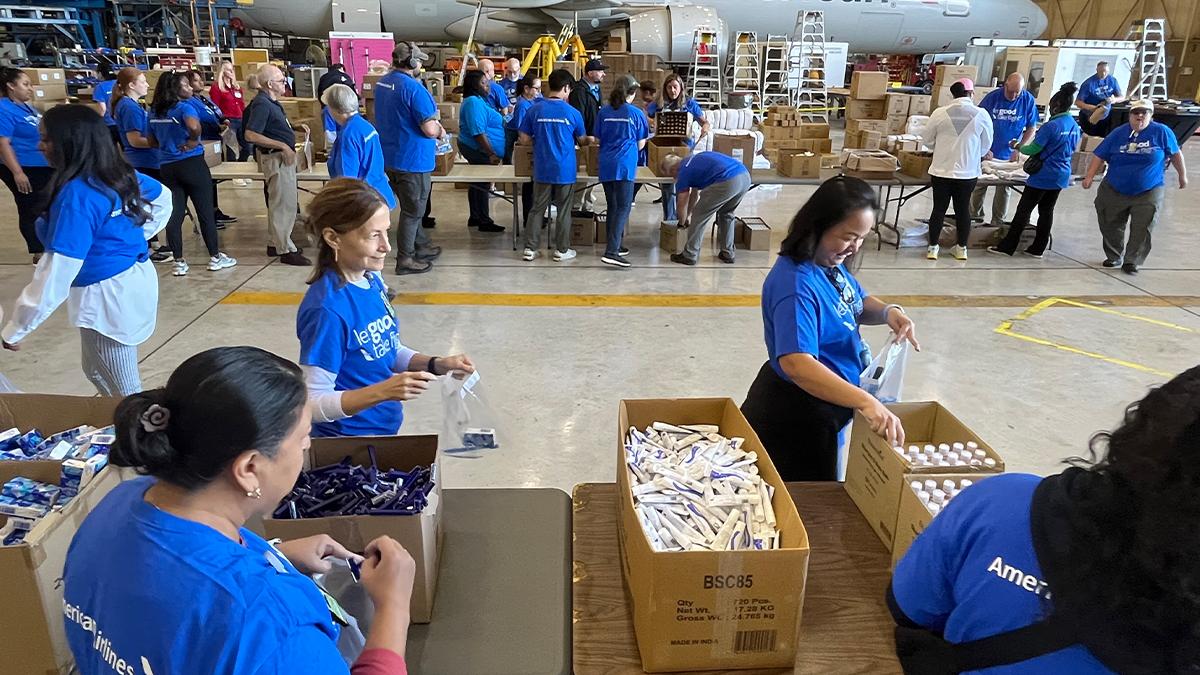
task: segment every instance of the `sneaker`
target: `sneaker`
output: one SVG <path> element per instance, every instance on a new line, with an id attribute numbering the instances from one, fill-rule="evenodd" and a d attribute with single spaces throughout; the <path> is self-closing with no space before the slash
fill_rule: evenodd
<path id="1" fill-rule="evenodd" d="M 274 246 L 267 246 L 266 256 L 271 257 L 279 257 L 280 255 L 277 250 Z M 297 246 L 295 253 L 303 254 L 303 248 Z"/>
<path id="2" fill-rule="evenodd" d="M 956 245 L 951 248 L 951 253 L 954 258 L 959 261 L 966 261 L 968 258 L 967 247 Z"/>
<path id="3" fill-rule="evenodd" d="M 482 224 L 478 226 L 478 231 L 485 233 L 501 233 L 506 231 L 506 228 L 495 223 L 489 224 Z"/>
<path id="4" fill-rule="evenodd" d="M 188 264 L 182 259 L 173 260 L 173 266 L 172 275 L 178 277 L 188 275 L 189 268 Z"/>
<path id="5" fill-rule="evenodd" d="M 697 264 L 697 261 L 683 254 L 673 254 L 669 257 L 671 262 L 684 265 L 693 266 Z"/>
<path id="6" fill-rule="evenodd" d="M 1012 254 L 1002 250 L 996 246 L 990 246 L 986 249 L 988 253 L 1012 257 Z"/>
<path id="7" fill-rule="evenodd" d="M 567 261 L 576 258 L 577 252 L 573 249 L 568 248 L 566 251 L 555 251 L 552 257 L 554 261 L 559 262 Z"/>
<path id="8" fill-rule="evenodd" d="M 1037 259 L 1044 259 L 1044 253 L 1035 253 L 1027 249 L 1021 252 L 1025 255 Z"/>
<path id="9" fill-rule="evenodd" d="M 436 228 L 436 218 L 432 217 L 422 218 L 422 227 L 425 229 L 432 229 Z"/>
<path id="10" fill-rule="evenodd" d="M 237 218 L 224 213 L 220 211 L 216 211 L 214 216 L 215 220 L 218 224 L 224 223 L 226 224 L 231 223 L 235 223 L 239 220 Z"/>
<path id="11" fill-rule="evenodd" d="M 532 261 L 540 255 L 540 251 L 535 250 L 527 248 L 524 248 L 522 255 L 522 261 Z"/>
<path id="12" fill-rule="evenodd" d="M 311 266 L 312 262 L 298 251 L 283 254 L 279 257 L 279 261 L 283 264 L 291 266 Z"/>
<path id="13" fill-rule="evenodd" d="M 1122 260 L 1115 260 L 1107 259 L 1102 262 L 1102 266 L 1106 268 L 1115 268 L 1122 265 Z"/>
<path id="14" fill-rule="evenodd" d="M 396 275 L 418 274 L 427 272 L 432 269 L 432 263 L 427 261 L 422 261 L 412 257 L 402 256 L 397 259 L 395 270 Z"/>
<path id="15" fill-rule="evenodd" d="M 607 254 L 601 257 L 601 262 L 608 265 L 625 268 L 631 267 L 631 263 L 621 255 L 607 255 Z"/>
<path id="16" fill-rule="evenodd" d="M 415 259 L 423 261 L 431 261 L 439 257 L 442 252 L 442 248 L 439 246 L 432 246 L 424 248 L 417 248 L 415 252 Z"/>
<path id="17" fill-rule="evenodd" d="M 219 252 L 217 256 L 210 257 L 210 261 L 208 265 L 208 271 L 216 271 L 229 268 L 237 265 L 237 260 L 228 256 L 224 252 Z"/>
<path id="18" fill-rule="evenodd" d="M 1127 274 L 1132 275 L 1138 274 L 1139 269 L 1137 265 L 1130 263 L 1125 263 L 1122 267 L 1122 271 Z"/>
<path id="19" fill-rule="evenodd" d="M 720 251 L 718 255 L 719 260 L 727 264 L 733 264 L 735 261 L 735 256 L 733 252 L 727 251 Z"/>
<path id="20" fill-rule="evenodd" d="M 940 246 L 937 245 L 927 246 L 927 254 L 926 256 L 927 260 L 931 260 L 934 261 L 938 260 Z"/>
<path id="21" fill-rule="evenodd" d="M 628 248 L 623 245 L 621 245 L 618 252 L 620 256 L 625 256 L 629 255 L 630 251 Z"/>

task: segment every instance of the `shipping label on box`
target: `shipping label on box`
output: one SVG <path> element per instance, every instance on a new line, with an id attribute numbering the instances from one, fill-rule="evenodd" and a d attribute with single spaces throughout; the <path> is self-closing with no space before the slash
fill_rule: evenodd
<path id="1" fill-rule="evenodd" d="M 845 489 L 890 552 L 895 544 L 897 515 L 905 474 L 935 475 L 940 473 L 963 472 L 961 467 L 946 468 L 916 466 L 893 449 L 884 438 L 874 433 L 861 413 L 856 413 L 852 429 L 847 462 Z M 890 403 L 887 408 L 898 416 L 905 430 L 908 444 L 914 445 L 975 442 L 996 464 L 995 468 L 982 467 L 973 473 L 986 474 L 1004 472 L 1004 463 L 999 454 L 941 405 L 935 402 Z"/>
<path id="2" fill-rule="evenodd" d="M 66 84 L 48 84 L 46 85 L 37 85 L 33 87 L 33 100 L 41 102 L 67 102 L 69 99 Z"/>
<path id="3" fill-rule="evenodd" d="M 958 487 L 964 479 L 972 484 L 997 474 L 963 473 L 945 473 L 943 474 L 905 474 L 903 482 L 895 527 L 896 537 L 892 552 L 892 566 L 895 566 L 908 550 L 917 537 L 929 524 L 935 516 L 913 488 L 912 483 L 918 481 L 934 480 L 943 490 L 944 481 L 951 480 Z"/>
<path id="4" fill-rule="evenodd" d="M 712 151 L 732 157 L 738 160 L 749 170 L 753 169 L 755 150 L 755 138 L 748 135 L 714 134 Z"/>
<path id="5" fill-rule="evenodd" d="M 846 114 L 847 120 L 882 120 L 886 118 L 887 114 L 887 106 L 885 101 L 881 100 L 861 100 L 852 98 L 847 103 Z"/>
<path id="6" fill-rule="evenodd" d="M 854 71 L 851 78 L 850 95 L 851 99 L 870 100 L 881 100 L 885 99 L 888 83 L 888 73 L 877 71 Z"/>
<path id="7" fill-rule="evenodd" d="M 796 660 L 796 649 L 809 557 L 809 538 L 791 497 L 760 441 L 733 400 L 727 399 L 622 400 L 617 430 L 618 534 L 623 569 L 643 669 L 648 672 L 723 669 L 792 668 Z M 625 435 L 632 426 L 641 429 L 659 421 L 671 424 L 716 424 L 722 436 L 745 438 L 742 449 L 756 453 L 759 475 L 774 488 L 772 504 L 781 538 L 779 550 L 658 552 L 650 546 L 635 508 L 625 459 Z"/>
<path id="8" fill-rule="evenodd" d="M 889 118 L 893 116 L 908 116 L 913 96 L 908 94 L 894 93 L 888 93 L 886 96 L 886 104 L 887 114 Z"/>
<path id="9" fill-rule="evenodd" d="M 25 68 L 21 70 L 30 78 L 31 82 L 34 86 L 53 85 L 66 85 L 67 81 L 65 74 L 65 70 L 60 68 Z"/>

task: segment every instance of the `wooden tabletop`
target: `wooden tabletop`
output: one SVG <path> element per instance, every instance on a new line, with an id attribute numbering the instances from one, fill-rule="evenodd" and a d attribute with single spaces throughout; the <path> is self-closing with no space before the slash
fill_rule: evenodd
<path id="1" fill-rule="evenodd" d="M 768 670 L 712 671 L 738 675 L 781 672 L 876 675 L 901 672 L 894 650 L 893 624 L 883 599 L 890 576 L 890 556 L 839 483 L 794 483 L 787 485 L 809 534 L 811 551 L 795 671 Z M 580 675 L 610 675 L 643 673 L 621 569 L 616 524 L 616 484 L 587 483 L 575 487 L 573 519 L 574 534 L 573 649 L 574 672 Z"/>

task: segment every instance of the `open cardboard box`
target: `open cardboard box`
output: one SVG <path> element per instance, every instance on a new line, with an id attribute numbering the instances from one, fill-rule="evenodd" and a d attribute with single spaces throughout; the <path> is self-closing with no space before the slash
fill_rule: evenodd
<path id="1" fill-rule="evenodd" d="M 917 494 L 911 486 L 911 481 L 923 481 L 934 477 L 939 482 L 948 479 L 955 480 L 968 479 L 976 482 L 998 474 L 960 473 L 947 473 L 934 476 L 927 474 L 905 474 L 898 510 L 895 541 L 892 553 L 892 564 L 893 568 L 900 561 L 920 533 L 928 526 L 935 516 L 931 513 L 926 505 L 921 502 Z"/>
<path id="2" fill-rule="evenodd" d="M 809 558 L 809 538 L 792 499 L 756 434 L 730 398 L 625 400 L 620 403 L 617 440 L 618 530 L 622 565 L 643 668 L 648 672 L 724 669 L 787 668 L 794 667 Z M 757 453 L 759 474 L 775 488 L 772 502 L 781 536 L 780 550 L 657 552 L 651 547 L 636 513 L 623 452 L 629 427 L 643 429 L 657 421 L 673 424 L 718 424 L 723 436 L 745 438 L 744 449 Z"/>
<path id="3" fill-rule="evenodd" d="M 434 468 L 434 489 L 429 496 L 429 506 L 420 514 L 408 516 L 382 516 L 358 515 L 297 519 L 263 518 L 263 526 L 267 538 L 296 539 L 321 534 L 328 534 L 351 551 L 361 553 L 369 542 L 380 536 L 387 535 L 399 542 L 412 556 L 417 565 L 410 611 L 413 623 L 428 623 L 431 619 L 437 582 L 443 530 L 441 520 L 441 493 L 440 474 Z M 417 466 L 435 466 L 437 458 L 437 435 L 404 436 L 313 438 L 307 462 L 312 468 L 338 463 L 348 455 L 354 464 L 365 466 L 371 464 L 367 446 L 374 446 L 379 469 L 409 470 Z"/>

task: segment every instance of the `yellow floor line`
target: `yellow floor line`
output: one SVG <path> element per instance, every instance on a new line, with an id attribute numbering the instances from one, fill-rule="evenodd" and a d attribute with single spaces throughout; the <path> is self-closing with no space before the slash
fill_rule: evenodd
<path id="1" fill-rule="evenodd" d="M 532 307 L 632 307 L 685 308 L 756 307 L 761 303 L 759 294 L 570 294 L 429 292 L 425 293 L 400 293 L 393 302 L 397 305 L 442 305 Z M 1200 306 L 1200 296 L 1147 296 L 1143 295 L 1087 296 L 1072 296 L 1068 298 L 1016 295 L 890 295 L 880 297 L 886 301 L 910 307 L 961 307 L 980 308 L 1027 307 L 1033 303 L 1071 304 L 1096 309 L 1107 307 L 1149 307 Z M 237 291 L 224 298 L 220 304 L 233 305 L 284 306 L 298 305 L 304 296 L 300 292 Z"/>

